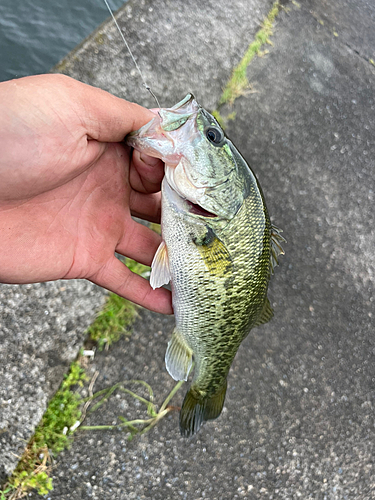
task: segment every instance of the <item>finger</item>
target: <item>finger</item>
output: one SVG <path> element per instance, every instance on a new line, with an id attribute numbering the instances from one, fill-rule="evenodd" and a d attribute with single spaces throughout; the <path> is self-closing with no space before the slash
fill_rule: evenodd
<path id="1" fill-rule="evenodd" d="M 84 108 L 84 112 L 80 113 L 80 117 L 90 137 L 101 142 L 120 142 L 130 132 L 138 129 L 152 119 L 155 115 L 149 110 L 136 104 L 117 97 L 105 91 L 77 81 L 70 78 L 66 84 L 76 87 L 74 90 L 80 92 L 78 102 Z"/>
<path id="2" fill-rule="evenodd" d="M 108 143 L 100 142 L 93 140 L 88 140 L 87 145 L 84 151 L 84 155 L 80 158 L 81 164 L 85 166 L 85 169 L 93 164 L 104 154 L 108 147 Z"/>
<path id="3" fill-rule="evenodd" d="M 164 163 L 159 159 L 150 156 L 135 150 L 133 150 L 130 171 L 130 183 L 133 189 L 140 192 L 149 193 L 160 191 L 161 186 L 161 182 L 164 176 Z"/>
<path id="4" fill-rule="evenodd" d="M 130 206 L 131 214 L 136 217 L 152 222 L 159 224 L 161 219 L 161 196 L 160 192 L 151 194 L 143 194 L 136 191 L 131 191 L 130 196 Z"/>
<path id="5" fill-rule="evenodd" d="M 166 314 L 173 314 L 171 298 L 171 294 L 168 290 L 161 288 L 153 290 L 147 280 L 131 272 L 123 263 L 113 256 L 101 270 L 89 279 L 94 283 L 107 289 L 135 303 L 155 312 Z"/>
<path id="6" fill-rule="evenodd" d="M 116 252 L 131 258 L 145 265 L 150 266 L 156 251 L 161 242 L 161 237 L 149 228 L 133 220 L 132 220 L 123 237 L 118 244 L 116 248 Z"/>

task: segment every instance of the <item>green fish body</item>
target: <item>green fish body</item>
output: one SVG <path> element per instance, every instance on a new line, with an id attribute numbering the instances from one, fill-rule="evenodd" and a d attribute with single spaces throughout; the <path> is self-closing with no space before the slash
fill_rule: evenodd
<path id="1" fill-rule="evenodd" d="M 228 372 L 238 348 L 252 327 L 267 322 L 273 315 L 267 296 L 268 283 L 278 256 L 282 251 L 280 244 L 283 239 L 276 228 L 271 224 L 261 189 L 252 171 L 234 146 L 225 136 L 217 121 L 195 101 L 190 94 L 173 108 L 160 110 L 159 115 L 126 140 L 135 148 L 162 159 L 167 164 L 162 186 L 162 233 L 163 241 L 155 255 L 150 280 L 151 285 L 155 288 L 171 282 L 176 326 L 166 352 L 166 368 L 174 380 L 187 380 L 194 359 L 194 375 L 190 389 L 185 397 L 180 414 L 181 435 L 190 436 L 196 433 L 205 421 L 217 418 L 221 413 L 225 398 Z"/>

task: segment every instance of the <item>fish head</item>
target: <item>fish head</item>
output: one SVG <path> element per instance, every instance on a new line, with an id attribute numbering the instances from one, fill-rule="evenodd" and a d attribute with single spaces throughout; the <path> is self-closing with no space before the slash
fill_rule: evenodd
<path id="1" fill-rule="evenodd" d="M 159 158 L 165 163 L 165 178 L 171 189 L 183 199 L 189 202 L 188 211 L 193 215 L 205 217 L 216 217 L 222 220 L 230 220 L 235 216 L 242 204 L 246 194 L 243 168 L 246 163 L 231 142 L 225 135 L 217 120 L 208 112 L 199 105 L 192 94 L 188 94 L 183 100 L 171 108 L 160 109 L 153 119 L 139 130 L 128 135 L 126 139 L 127 144 L 151 156 Z"/>

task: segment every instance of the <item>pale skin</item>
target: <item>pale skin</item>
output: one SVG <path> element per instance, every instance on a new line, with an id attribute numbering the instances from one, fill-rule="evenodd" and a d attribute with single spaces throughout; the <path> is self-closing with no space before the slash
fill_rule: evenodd
<path id="1" fill-rule="evenodd" d="M 149 266 L 161 240 L 159 235 L 133 220 L 132 215 L 157 223 L 160 218 L 160 185 L 163 175 L 163 165 L 160 161 L 132 151 L 120 142 L 128 133 L 141 127 L 153 117 L 153 112 L 62 75 L 40 75 L 0 83 L 0 283 L 19 284 L 65 279 L 84 278 L 151 310 L 167 314 L 172 314 L 171 296 L 169 291 L 162 288 L 154 291 L 146 280 L 130 272 L 128 268 L 115 257 L 115 251 Z"/>

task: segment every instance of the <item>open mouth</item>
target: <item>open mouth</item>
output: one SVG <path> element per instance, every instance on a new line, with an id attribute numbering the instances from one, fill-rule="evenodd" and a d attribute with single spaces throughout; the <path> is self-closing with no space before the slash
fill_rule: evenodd
<path id="1" fill-rule="evenodd" d="M 183 173 L 185 175 L 180 176 L 180 185 L 176 182 L 175 177 L 176 168 L 171 167 L 169 164 L 166 164 L 165 175 L 166 186 L 168 186 L 171 190 L 179 199 L 184 200 L 188 207 L 186 207 L 189 213 L 195 215 L 207 218 L 218 218 L 217 214 L 210 212 L 194 202 L 188 199 L 197 199 L 197 195 L 203 196 L 206 188 L 196 188 L 189 180 L 184 170 Z M 177 167 L 180 165 L 180 162 Z"/>
<path id="2" fill-rule="evenodd" d="M 206 210 L 200 206 L 189 201 L 190 200 L 184 200 L 188 203 L 189 207 L 189 212 L 196 215 L 213 218 L 217 217 L 217 215 L 210 212 Z"/>

